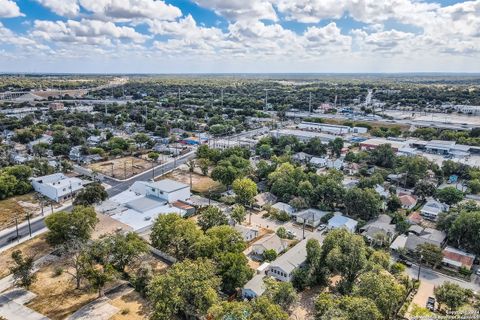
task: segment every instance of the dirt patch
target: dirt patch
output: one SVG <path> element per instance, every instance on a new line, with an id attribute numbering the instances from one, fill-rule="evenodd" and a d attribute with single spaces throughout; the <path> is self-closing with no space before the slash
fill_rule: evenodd
<path id="1" fill-rule="evenodd" d="M 110 302 L 110 304 L 118 308 L 120 311 L 111 318 L 111 320 L 137 320 L 148 319 L 151 311 L 148 305 L 146 300 L 141 297 L 137 292 L 133 291 L 125 295 L 115 299 Z"/>
<path id="2" fill-rule="evenodd" d="M 299 298 L 296 304 L 293 306 L 291 315 L 292 315 L 291 319 L 301 319 L 303 320 L 314 319 L 314 313 L 315 307 L 314 309 L 315 300 L 318 295 L 322 290 L 320 287 L 315 287 L 313 288 L 307 289 L 299 294 Z"/>
<path id="3" fill-rule="evenodd" d="M 42 234 L 18 245 L 13 248 L 11 248 L 0 253 L 0 278 L 7 276 L 10 272 L 8 267 L 12 265 L 13 261 L 11 257 L 12 252 L 16 250 L 20 250 L 26 256 L 35 256 L 37 259 L 51 252 L 54 249 L 46 242 L 46 238 L 45 234 Z"/>
<path id="4" fill-rule="evenodd" d="M 200 193 L 206 195 L 210 192 L 213 193 L 220 193 L 226 190 L 224 186 L 219 182 L 215 181 L 209 177 L 194 172 L 192 175 L 192 192 Z M 157 179 L 157 180 L 166 179 L 170 179 L 174 180 L 190 185 L 190 174 L 187 170 L 177 169 Z"/>
<path id="5" fill-rule="evenodd" d="M 16 196 L 0 201 L 0 230 L 11 227 L 15 226 L 15 217 L 17 217 L 18 224 L 25 221 L 28 213 L 33 217 L 34 217 L 40 214 L 40 208 L 34 192 L 23 195 Z M 49 210 L 49 208 L 45 208 L 45 210 Z"/>
<path id="6" fill-rule="evenodd" d="M 141 173 L 152 168 L 152 162 L 144 159 L 130 156 L 96 163 L 89 165 L 88 168 L 94 171 L 98 172 L 107 176 L 113 177 L 119 179 L 126 179 L 133 176 Z M 158 165 L 159 161 L 153 164 Z"/>
<path id="7" fill-rule="evenodd" d="M 42 268 L 37 273 L 37 281 L 29 290 L 38 295 L 26 306 L 52 319 L 64 319 L 69 315 L 73 313 L 85 305 L 96 299 L 98 295 L 96 291 L 86 286 L 83 282 L 80 290 L 75 289 L 75 284 L 71 275 L 66 272 L 67 270 L 73 272 L 73 270 L 62 260 L 57 260 Z M 114 281 L 105 287 L 105 291 L 116 285 Z M 64 269 L 63 273 L 56 275 L 56 269 Z"/>

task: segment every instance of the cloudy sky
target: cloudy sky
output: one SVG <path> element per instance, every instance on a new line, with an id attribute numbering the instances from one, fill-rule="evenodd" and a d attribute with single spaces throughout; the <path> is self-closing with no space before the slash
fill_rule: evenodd
<path id="1" fill-rule="evenodd" d="M 472 1 L 442 0 L 431 1 L 407 0 L 88 0 L 0 0 L 0 72 L 188 73 L 273 72 L 480 72 L 480 0 Z"/>

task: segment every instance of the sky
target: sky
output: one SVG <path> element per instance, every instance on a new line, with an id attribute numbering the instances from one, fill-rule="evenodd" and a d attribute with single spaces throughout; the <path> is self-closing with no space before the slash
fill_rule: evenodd
<path id="1" fill-rule="evenodd" d="M 480 72 L 480 1 L 427 0 L 0 0 L 0 72 L 112 73 L 322 73 L 457 72 Z"/>

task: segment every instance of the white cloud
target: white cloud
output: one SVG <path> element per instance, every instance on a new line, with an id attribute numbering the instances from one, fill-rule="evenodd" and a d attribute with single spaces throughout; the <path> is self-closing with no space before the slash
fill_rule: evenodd
<path id="1" fill-rule="evenodd" d="M 58 15 L 71 17 L 76 16 L 80 12 L 80 8 L 77 0 L 35 0 L 37 1 L 42 5 Z"/>
<path id="2" fill-rule="evenodd" d="M 173 20 L 179 17 L 181 17 L 182 13 L 180 9 L 161 0 L 79 0 L 82 7 L 86 10 L 96 15 L 103 17 L 112 18 L 118 21 L 129 21 L 139 19 Z"/>
<path id="3" fill-rule="evenodd" d="M 109 45 L 120 40 L 125 40 L 137 43 L 143 43 L 148 37 L 137 32 L 133 28 L 124 26 L 117 26 L 111 22 L 106 22 L 95 20 L 82 19 L 81 21 L 69 20 L 65 22 L 61 21 L 35 21 L 34 26 L 33 36 L 51 42 L 56 42 L 73 44 L 75 43 L 93 45 Z M 77 48 L 71 48 L 75 50 Z"/>
<path id="4" fill-rule="evenodd" d="M 24 16 L 24 14 L 20 12 L 20 10 L 18 6 L 14 1 L 10 0 L 0 0 L 0 18 L 11 18 L 15 17 Z"/>
<path id="5" fill-rule="evenodd" d="M 214 12 L 230 21 L 247 20 L 258 20 L 263 19 L 275 21 L 278 21 L 277 15 L 271 1 L 267 0 L 194 0 L 194 2 L 203 7 L 213 10 Z"/>

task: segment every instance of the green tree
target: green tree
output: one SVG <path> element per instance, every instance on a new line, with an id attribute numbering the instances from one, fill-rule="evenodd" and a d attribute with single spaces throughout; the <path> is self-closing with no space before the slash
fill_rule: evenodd
<path id="1" fill-rule="evenodd" d="M 116 233 L 118 234 L 109 235 L 102 239 L 106 244 L 110 253 L 110 258 L 111 264 L 117 271 L 121 272 L 125 272 L 125 268 L 136 260 L 142 255 L 148 252 L 148 247 L 144 240 L 137 234 L 133 232 L 129 232 L 125 234 Z"/>
<path id="2" fill-rule="evenodd" d="M 417 255 L 422 257 L 425 262 L 435 268 L 442 262 L 443 256 L 442 249 L 439 247 L 433 244 L 429 243 L 425 243 L 418 245 L 416 249 Z"/>
<path id="3" fill-rule="evenodd" d="M 244 221 L 247 214 L 247 213 L 244 206 L 238 204 L 234 206 L 230 215 L 233 220 L 237 223 L 241 224 Z"/>
<path id="4" fill-rule="evenodd" d="M 456 244 L 456 246 L 465 248 L 467 250 L 478 255 L 480 254 L 480 211 L 462 211 L 454 220 L 451 225 L 448 231 L 448 236 L 450 240 Z"/>
<path id="5" fill-rule="evenodd" d="M 173 318 L 177 315 L 187 318 L 194 317 L 203 317 L 212 306 L 218 302 L 219 298 L 216 290 L 220 285 L 220 279 L 216 274 L 214 265 L 211 261 L 202 259 L 196 260 L 186 260 L 175 264 L 163 274 L 156 275 L 152 280 L 149 286 L 148 295 L 152 303 L 154 319 L 163 319 L 168 320 Z"/>
<path id="6" fill-rule="evenodd" d="M 295 290 L 290 282 L 279 282 L 270 278 L 264 280 L 266 289 L 264 295 L 268 298 L 273 302 L 281 306 L 284 310 L 288 310 L 297 300 L 298 296 Z"/>
<path id="7" fill-rule="evenodd" d="M 239 178 L 241 179 L 236 179 L 233 183 L 232 187 L 236 197 L 236 201 L 244 205 L 252 205 L 253 199 L 257 194 L 257 186 L 251 179 L 247 178 Z"/>
<path id="8" fill-rule="evenodd" d="M 244 251 L 246 247 L 246 243 L 245 243 L 241 234 L 236 230 L 230 226 L 226 225 L 222 225 L 220 226 L 215 226 L 209 229 L 205 232 L 205 236 L 197 244 L 197 250 L 202 258 L 203 257 L 214 258 L 220 255 L 220 254 L 229 252 L 232 253 L 240 253 Z"/>
<path id="9" fill-rule="evenodd" d="M 229 187 L 233 182 L 236 178 L 238 174 L 238 170 L 233 166 L 230 164 L 231 165 L 227 165 L 223 164 L 225 165 L 218 165 L 212 170 L 211 175 L 212 179 L 221 182 L 224 186 Z"/>
<path id="10" fill-rule="evenodd" d="M 208 175 L 208 172 L 210 164 L 210 160 L 209 160 L 205 158 L 201 158 L 197 160 L 197 164 L 199 167 L 203 175 Z"/>
<path id="11" fill-rule="evenodd" d="M 204 231 L 209 229 L 215 226 L 226 225 L 228 224 L 228 219 L 226 215 L 222 211 L 222 210 L 215 206 L 209 206 L 204 209 L 201 212 L 198 219 L 198 224 Z"/>
<path id="12" fill-rule="evenodd" d="M 418 196 L 419 198 L 423 200 L 426 198 L 434 195 L 436 191 L 436 187 L 433 184 L 423 180 L 419 180 L 415 186 L 414 190 L 414 194 Z"/>
<path id="13" fill-rule="evenodd" d="M 33 271 L 34 267 L 34 257 L 24 257 L 20 250 L 15 250 L 11 255 L 14 262 L 14 266 L 10 267 L 10 271 L 13 277 L 13 282 L 15 286 L 19 286 L 28 289 L 36 280 L 36 276 Z"/>
<path id="14" fill-rule="evenodd" d="M 345 206 L 347 214 L 360 218 L 367 221 L 376 217 L 380 214 L 382 203 L 379 195 L 372 189 L 368 189 L 352 188 L 347 191 L 345 195 Z"/>
<path id="15" fill-rule="evenodd" d="M 156 162 L 160 156 L 161 155 L 157 152 L 149 152 L 148 154 L 148 158 L 151 159 L 151 160 Z"/>
<path id="16" fill-rule="evenodd" d="M 79 206 L 75 206 L 71 212 L 62 211 L 53 213 L 45 219 L 45 223 L 49 231 L 47 234 L 47 241 L 52 245 L 61 245 L 71 241 L 86 241 L 90 238 L 93 231 L 98 220 L 95 212 L 92 207 Z"/>
<path id="17" fill-rule="evenodd" d="M 217 268 L 218 274 L 222 279 L 222 290 L 227 293 L 231 293 L 235 291 L 236 288 L 240 288 L 248 282 L 253 276 L 254 272 L 248 265 L 248 260 L 243 253 L 226 252 L 222 254 L 218 257 Z"/>
<path id="18" fill-rule="evenodd" d="M 469 301 L 467 300 L 472 296 L 472 292 L 468 289 L 464 289 L 457 284 L 446 282 L 440 286 L 439 286 L 434 289 L 434 293 L 436 297 L 439 304 L 445 304 L 450 310 L 454 311 Z"/>
<path id="19" fill-rule="evenodd" d="M 469 188 L 471 193 L 476 194 L 480 193 L 480 179 L 473 179 L 468 182 L 468 188 Z"/>
<path id="20" fill-rule="evenodd" d="M 181 260 L 190 257 L 195 257 L 197 253 L 195 249 L 196 244 L 202 236 L 202 232 L 192 220 L 185 220 L 176 214 L 172 212 L 171 214 L 161 215 L 157 218 L 152 228 L 152 231 L 150 237 L 152 246 Z"/>
<path id="21" fill-rule="evenodd" d="M 374 149 L 369 152 L 369 162 L 378 166 L 385 168 L 393 168 L 395 161 L 396 156 L 395 153 L 390 144 L 383 144 Z"/>
<path id="22" fill-rule="evenodd" d="M 77 194 L 75 198 L 73 203 L 74 205 L 89 206 L 102 202 L 108 198 L 108 194 L 105 189 L 100 183 L 96 182 L 89 184 Z"/>
<path id="23" fill-rule="evenodd" d="M 285 320 L 289 319 L 288 314 L 284 311 L 283 311 L 281 307 L 266 297 L 262 296 L 252 302 L 252 308 L 253 310 L 251 316 L 247 319 L 254 320 Z"/>
<path id="24" fill-rule="evenodd" d="M 345 296 L 340 299 L 338 304 L 338 308 L 344 312 L 348 320 L 363 320 L 367 319 L 372 320 L 378 320 L 385 319 L 379 311 L 374 301 L 368 298 L 362 297 L 355 297 Z"/>
<path id="25" fill-rule="evenodd" d="M 277 257 L 277 252 L 273 249 L 268 249 L 263 252 L 263 259 L 266 261 L 274 261 Z"/>
<path id="26" fill-rule="evenodd" d="M 436 195 L 437 196 L 438 200 L 449 205 L 452 205 L 457 203 L 463 200 L 464 196 L 463 192 L 459 190 L 454 187 L 445 187 L 445 188 L 437 190 Z"/>
<path id="27" fill-rule="evenodd" d="M 402 207 L 402 204 L 398 196 L 394 195 L 388 199 L 387 203 L 387 207 L 388 211 L 393 212 L 395 212 Z"/>
<path id="28" fill-rule="evenodd" d="M 393 319 L 395 312 L 402 302 L 406 291 L 404 287 L 397 282 L 395 278 L 386 272 L 368 272 L 361 275 L 358 280 L 353 291 L 354 295 L 357 296 L 372 299 L 381 313 L 384 319 Z"/>
<path id="29" fill-rule="evenodd" d="M 344 142 L 342 138 L 337 137 L 332 141 L 329 142 L 329 146 L 333 154 L 337 157 L 339 157 L 344 146 Z"/>
<path id="30" fill-rule="evenodd" d="M 342 280 L 339 284 L 339 290 L 345 293 L 350 292 L 355 281 L 367 265 L 367 249 L 363 238 L 360 236 L 352 234 L 344 229 L 335 229 L 328 233 L 322 245 L 322 260 L 325 261 L 327 267 L 331 272 L 339 274 L 342 276 Z"/>

